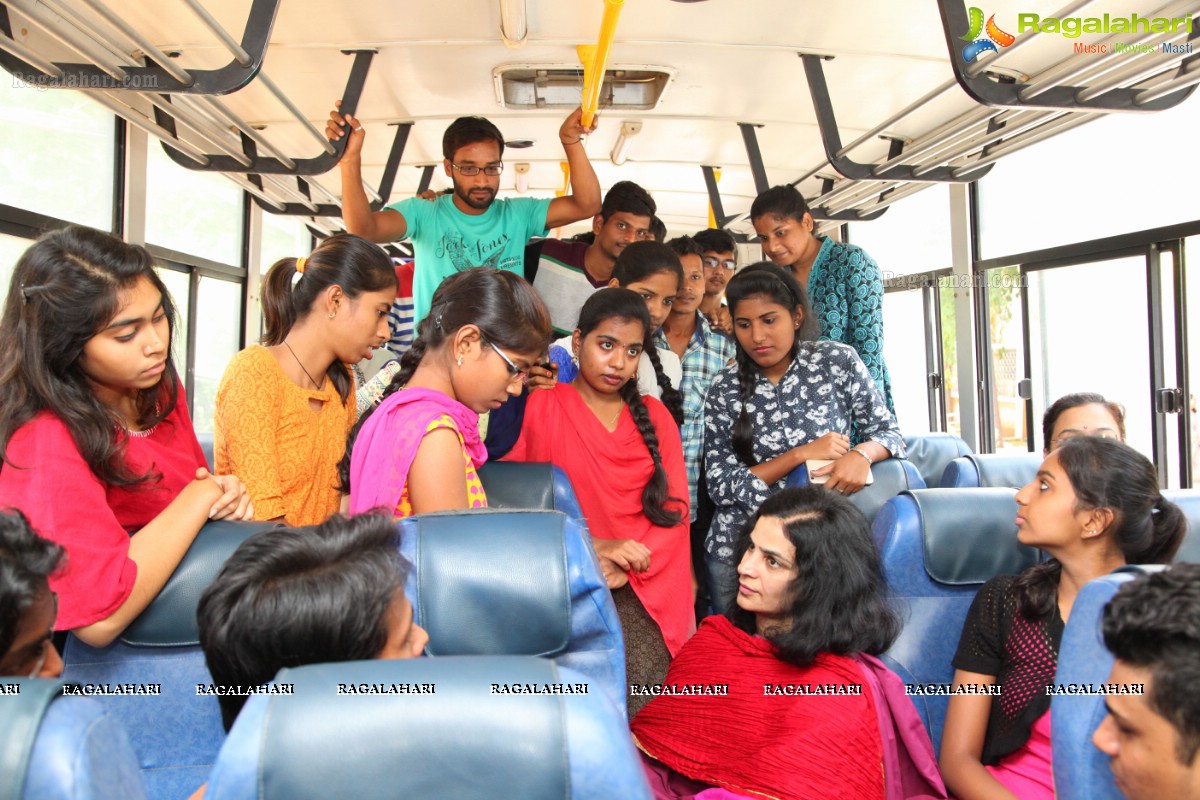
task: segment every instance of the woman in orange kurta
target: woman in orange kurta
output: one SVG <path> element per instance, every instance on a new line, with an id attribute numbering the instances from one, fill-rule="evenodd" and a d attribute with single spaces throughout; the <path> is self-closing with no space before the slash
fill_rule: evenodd
<path id="1" fill-rule="evenodd" d="M 379 247 L 356 236 L 345 234 L 328 238 L 307 258 L 279 260 L 268 272 L 261 291 L 266 325 L 265 347 L 251 346 L 237 355 L 226 370 L 217 393 L 215 423 L 215 459 L 218 469 L 237 470 L 253 499 L 257 519 L 277 519 L 293 526 L 318 524 L 340 509 L 337 466 L 345 451 L 346 438 L 356 419 L 354 384 L 346 365 L 364 359 L 391 336 L 386 319 L 396 293 L 396 276 L 389 258 Z"/>

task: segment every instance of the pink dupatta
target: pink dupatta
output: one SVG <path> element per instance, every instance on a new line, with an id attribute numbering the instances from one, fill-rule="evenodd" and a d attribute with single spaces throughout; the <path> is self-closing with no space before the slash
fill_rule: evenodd
<path id="1" fill-rule="evenodd" d="M 411 466 L 429 423 L 443 415 L 449 416 L 455 423 L 463 440 L 464 451 L 477 469 L 487 460 L 487 451 L 479 435 L 477 414 L 466 406 L 442 392 L 420 387 L 413 387 L 400 390 L 387 397 L 362 425 L 351 453 L 350 476 L 351 494 L 350 513 L 355 514 L 381 506 L 391 514 L 400 502 Z"/>

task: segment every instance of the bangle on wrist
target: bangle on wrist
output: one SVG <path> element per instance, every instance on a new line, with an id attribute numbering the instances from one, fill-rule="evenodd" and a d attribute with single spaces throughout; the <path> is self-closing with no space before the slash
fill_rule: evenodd
<path id="1" fill-rule="evenodd" d="M 564 146 L 568 146 L 582 142 L 582 135 L 581 136 L 572 141 L 565 141 L 560 138 L 560 143 Z"/>
<path id="2" fill-rule="evenodd" d="M 867 460 L 868 465 L 873 465 L 873 458 L 867 453 L 863 450 L 857 447 L 851 449 L 851 452 L 857 453 L 861 456 Z"/>

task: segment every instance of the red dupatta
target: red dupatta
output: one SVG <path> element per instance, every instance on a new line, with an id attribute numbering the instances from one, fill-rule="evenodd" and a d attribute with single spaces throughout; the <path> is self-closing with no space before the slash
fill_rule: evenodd
<path id="1" fill-rule="evenodd" d="M 770 642 L 737 629 L 726 617 L 708 617 L 671 664 L 664 686 L 694 693 L 658 696 L 642 709 L 630 725 L 639 747 L 653 758 L 685 776 L 743 794 L 787 800 L 805 798 L 883 800 L 885 795 L 883 754 L 874 694 L 855 659 L 824 653 L 804 669 L 778 659 Z M 798 695 L 779 688 L 798 685 L 861 687 L 859 694 Z M 728 686 L 726 695 L 708 693 L 716 686 Z"/>
<path id="2" fill-rule="evenodd" d="M 682 513 L 681 523 L 668 528 L 653 525 L 642 511 L 642 491 L 653 472 L 653 462 L 627 407 L 621 411 L 615 431 L 607 430 L 571 385 L 559 384 L 550 390 L 534 390 L 529 393 L 521 435 L 506 459 L 517 461 L 548 461 L 562 468 L 570 479 L 593 537 L 638 540 L 652 551 L 649 570 L 629 575 L 630 586 L 659 628 L 669 651 L 673 657 L 695 629 L 691 584 L 686 472 L 678 429 L 666 408 L 654 398 L 643 397 L 658 437 L 661 457 L 668 476 L 669 495 L 682 501 L 667 503 Z"/>

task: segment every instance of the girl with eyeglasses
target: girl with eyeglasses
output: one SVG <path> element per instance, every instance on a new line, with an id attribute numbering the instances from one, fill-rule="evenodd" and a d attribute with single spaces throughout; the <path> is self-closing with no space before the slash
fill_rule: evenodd
<path id="1" fill-rule="evenodd" d="M 689 534 L 688 488 L 679 429 L 662 402 L 640 394 L 636 376 L 644 354 L 654 347 L 651 324 L 644 299 L 629 289 L 607 288 L 594 293 L 583 306 L 571 343 L 580 367 L 574 380 L 529 395 L 520 438 L 506 458 L 518 461 L 551 461 L 567 473 L 588 523 L 594 545 L 617 608 L 626 641 L 627 680 L 631 685 L 660 684 L 670 660 L 694 630 Z M 631 696 L 629 711 L 631 718 L 649 697 Z"/>
<path id="2" fill-rule="evenodd" d="M 381 506 L 398 518 L 433 511 L 484 507 L 488 504 L 476 471 L 488 458 L 479 430 L 479 414 L 498 408 L 510 397 L 520 394 L 529 371 L 546 351 L 552 330 L 548 311 L 529 284 L 513 273 L 476 267 L 446 278 L 434 293 L 429 314 L 419 323 L 417 340 L 401 360 L 401 368 L 385 391 L 382 402 L 357 423 L 341 465 L 342 486 L 350 495 L 349 509 L 353 514 Z"/>
<path id="3" fill-rule="evenodd" d="M 18 507 L 40 534 L 66 548 L 67 568 L 50 576 L 50 589 L 59 596 L 56 630 L 70 630 L 89 646 L 106 647 L 156 598 L 208 519 L 250 519 L 254 510 L 245 486 L 234 475 L 210 475 L 190 418 L 172 356 L 175 308 L 147 250 L 91 228 L 71 226 L 46 234 L 20 257 L 12 277 L 0 329 L 5 346 L 0 354 L 0 507 Z"/>
<path id="4" fill-rule="evenodd" d="M 337 469 L 345 451 L 347 435 L 357 419 L 355 382 L 348 367 L 362 360 L 389 339 L 388 313 L 396 296 L 397 280 L 391 260 L 380 247 L 350 233 L 327 237 L 308 257 L 280 259 L 267 274 L 261 290 L 266 332 L 262 346 L 253 345 L 235 356 L 226 370 L 217 391 L 215 421 L 215 466 L 219 472 L 236 472 L 246 482 L 259 519 L 274 519 L 292 526 L 317 525 L 339 510 L 342 496 L 338 490 Z"/>
<path id="5" fill-rule="evenodd" d="M 764 256 L 792 273 L 806 291 L 819 324 L 819 338 L 851 345 L 856 350 L 882 394 L 889 410 L 894 411 L 890 379 L 884 359 L 882 310 L 883 290 L 882 275 L 876 262 L 860 247 L 815 235 L 813 217 L 803 197 L 794 186 L 775 186 L 759 195 L 751 206 L 751 222 L 760 238 Z"/>

